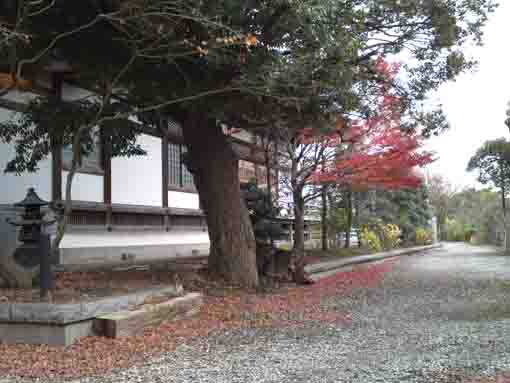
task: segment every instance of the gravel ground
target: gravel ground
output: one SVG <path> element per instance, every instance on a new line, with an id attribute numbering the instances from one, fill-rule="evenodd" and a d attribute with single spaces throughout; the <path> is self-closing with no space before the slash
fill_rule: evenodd
<path id="1" fill-rule="evenodd" d="M 443 249 L 433 251 L 421 256 L 401 257 L 379 287 L 358 289 L 348 296 L 338 296 L 322 303 L 342 313 L 352 313 L 352 324 L 335 327 L 313 322 L 297 328 L 238 329 L 219 333 L 180 347 L 176 350 L 146 364 L 107 376 L 79 380 L 86 383 L 175 382 L 381 382 L 462 382 L 464 377 L 498 376 L 510 370 L 510 258 L 499 256 L 490 248 L 476 248 L 465 245 L 446 245 Z"/>

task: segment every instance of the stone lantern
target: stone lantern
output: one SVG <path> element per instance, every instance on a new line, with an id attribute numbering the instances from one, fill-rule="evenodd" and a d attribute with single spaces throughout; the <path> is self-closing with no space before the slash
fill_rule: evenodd
<path id="1" fill-rule="evenodd" d="M 33 188 L 29 188 L 26 197 L 21 201 L 14 204 L 15 207 L 19 207 L 24 209 L 20 220 L 12 223 L 21 227 L 18 240 L 26 245 L 31 245 L 40 241 L 40 237 L 42 233 L 43 219 L 43 215 L 41 211 L 41 208 L 48 205 L 49 203 L 43 200 L 38 196 Z M 19 263 L 23 266 L 25 263 L 30 264 L 31 260 L 24 260 L 20 253 Z"/>
<path id="2" fill-rule="evenodd" d="M 50 240 L 49 236 L 43 232 L 43 226 L 53 223 L 43 220 L 44 215 L 41 210 L 41 208 L 48 205 L 49 203 L 41 199 L 37 194 L 33 188 L 29 188 L 26 197 L 21 201 L 13 205 L 24 209 L 20 219 L 9 223 L 20 228 L 18 240 L 23 244 L 16 249 L 13 257 L 16 264 L 23 268 L 31 269 L 39 264 L 40 268 L 40 282 L 41 298 L 46 297 L 49 289 L 52 288 L 53 280 L 51 272 L 49 252 L 50 252 Z"/>

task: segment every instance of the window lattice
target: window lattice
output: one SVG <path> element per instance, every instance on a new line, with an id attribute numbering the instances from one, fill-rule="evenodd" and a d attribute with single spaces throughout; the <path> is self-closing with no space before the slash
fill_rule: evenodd
<path id="1" fill-rule="evenodd" d="M 193 177 L 186 167 L 182 161 L 182 156 L 187 150 L 184 145 L 174 144 L 169 144 L 169 186 L 174 187 L 187 188 L 194 187 Z"/>
<path id="2" fill-rule="evenodd" d="M 169 185 L 179 186 L 181 185 L 180 174 L 180 145 L 173 144 L 169 144 Z"/>
<path id="3" fill-rule="evenodd" d="M 192 175 L 188 170 L 186 166 L 181 161 L 182 177 L 182 185 L 180 186 L 194 186 L 193 176 Z M 185 146 L 181 145 L 181 154 L 183 154 L 187 152 L 187 148 Z"/>

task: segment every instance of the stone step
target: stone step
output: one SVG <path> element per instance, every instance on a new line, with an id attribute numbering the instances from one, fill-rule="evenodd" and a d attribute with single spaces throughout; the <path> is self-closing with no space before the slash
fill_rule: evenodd
<path id="1" fill-rule="evenodd" d="M 96 333 L 112 338 L 116 338 L 134 335 L 141 332 L 145 328 L 149 326 L 157 326 L 165 321 L 171 321 L 193 316 L 198 313 L 203 302 L 203 296 L 199 293 L 189 293 L 181 297 L 174 298 L 164 302 L 153 304 L 145 304 L 134 310 L 126 310 L 99 316 L 94 320 L 94 328 Z"/>

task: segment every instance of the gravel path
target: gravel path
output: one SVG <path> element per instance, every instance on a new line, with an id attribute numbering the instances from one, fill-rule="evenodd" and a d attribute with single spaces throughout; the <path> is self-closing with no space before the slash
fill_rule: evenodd
<path id="1" fill-rule="evenodd" d="M 476 248 L 465 245 L 446 245 L 443 249 L 430 252 L 422 256 L 401 257 L 379 287 L 358 289 L 348 296 L 339 296 L 325 301 L 324 305 L 344 313 L 352 313 L 352 325 L 336 327 L 313 323 L 294 329 L 241 329 L 218 333 L 190 344 L 181 346 L 175 351 L 141 366 L 108 376 L 83 379 L 79 382 L 101 383 L 106 382 L 215 382 L 400 382 L 461 382 L 464 376 L 496 376 L 510 371 L 510 258 L 499 256 L 490 248 Z"/>

